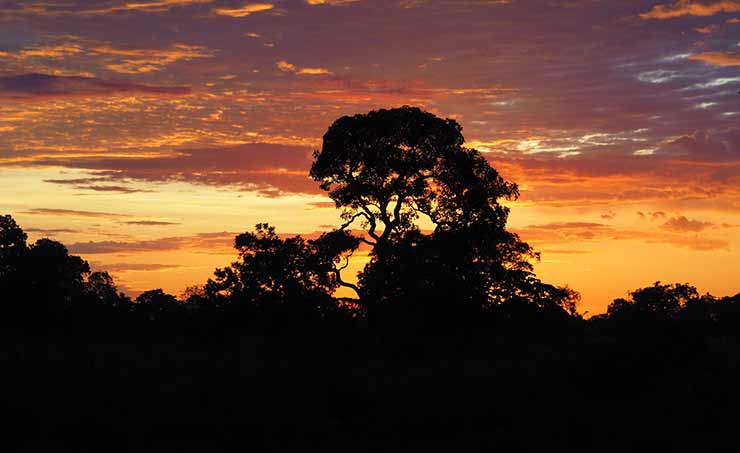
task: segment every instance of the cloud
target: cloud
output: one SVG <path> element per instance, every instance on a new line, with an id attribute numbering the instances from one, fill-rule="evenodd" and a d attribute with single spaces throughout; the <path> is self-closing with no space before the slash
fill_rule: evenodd
<path id="1" fill-rule="evenodd" d="M 300 68 L 296 74 L 301 75 L 319 75 L 332 74 L 330 73 L 332 72 L 325 68 L 310 68 L 306 67 L 308 68 Z"/>
<path id="2" fill-rule="evenodd" d="M 61 76 L 33 73 L 14 76 L 0 77 L 0 100 L 5 101 L 30 102 L 41 100 L 75 97 L 103 97 L 138 94 L 161 96 L 180 96 L 188 94 L 192 91 L 188 87 L 176 86 L 169 87 L 148 85 L 119 81 L 106 80 L 92 77 Z"/>
<path id="3" fill-rule="evenodd" d="M 149 190 L 135 189 L 130 187 L 122 186 L 114 186 L 108 185 L 104 186 L 96 185 L 92 185 L 88 186 L 75 186 L 76 189 L 83 190 L 87 190 L 97 192 L 116 193 L 127 194 L 143 192 L 150 192 Z"/>
<path id="4" fill-rule="evenodd" d="M 250 3 L 238 8 L 215 8 L 213 11 L 215 14 L 233 17 L 243 17 L 259 12 L 270 10 L 274 8 L 274 5 L 269 3 Z"/>
<path id="5" fill-rule="evenodd" d="M 333 6 L 338 5 L 344 5 L 356 2 L 360 0 L 304 0 L 306 4 L 313 5 L 329 5 Z"/>
<path id="6" fill-rule="evenodd" d="M 174 8 L 211 3 L 216 0 L 170 0 L 110 1 L 99 2 L 87 1 L 74 4 L 54 2 L 29 0 L 22 3 L 17 3 L 15 8 L 11 2 L 9 7 L 0 7 L 0 16 L 12 17 L 21 16 L 86 16 L 107 15 L 119 13 L 152 13 L 165 12 Z"/>
<path id="7" fill-rule="evenodd" d="M 562 244 L 585 243 L 595 243 L 620 240 L 645 242 L 651 244 L 665 244 L 696 251 L 729 250 L 729 244 L 727 240 L 695 236 L 686 236 L 686 232 L 700 232 L 707 226 L 702 223 L 697 224 L 687 219 L 676 218 L 676 228 L 661 228 L 666 231 L 631 229 L 618 229 L 608 225 L 586 222 L 557 222 L 539 225 L 532 225 L 517 229 L 512 229 L 524 240 L 532 243 L 539 247 L 550 249 Z"/>
<path id="8" fill-rule="evenodd" d="M 161 226 L 180 225 L 180 223 L 174 222 L 161 221 L 143 220 L 138 220 L 136 221 L 130 221 L 120 222 L 128 225 L 147 226 Z"/>
<path id="9" fill-rule="evenodd" d="M 107 64 L 106 68 L 116 72 L 128 74 L 144 73 L 160 71 L 169 65 L 179 61 L 188 61 L 199 58 L 212 58 L 215 54 L 202 46 L 175 43 L 168 48 L 119 48 L 107 45 L 100 45 L 92 47 L 88 51 L 90 55 L 99 55 L 117 57 L 124 57 L 119 61 Z"/>
<path id="10" fill-rule="evenodd" d="M 72 186 L 76 189 L 83 190 L 87 190 L 99 192 L 118 193 L 128 194 L 142 192 L 150 192 L 149 190 L 139 189 L 118 185 L 108 185 L 90 184 L 91 182 L 104 181 L 110 181 L 110 178 L 78 178 L 74 179 L 45 179 L 44 182 L 55 184 Z"/>
<path id="11" fill-rule="evenodd" d="M 144 263 L 112 263 L 108 264 L 98 263 L 92 263 L 92 265 L 95 269 L 99 269 L 111 272 L 122 272 L 139 271 L 155 271 L 168 270 L 182 268 L 182 265 L 174 264 Z"/>
<path id="12" fill-rule="evenodd" d="M 294 72 L 297 70 L 296 66 L 285 61 L 280 60 L 276 64 L 276 65 L 281 71 L 286 72 Z"/>
<path id="13" fill-rule="evenodd" d="M 710 206 L 722 209 L 740 209 L 740 128 L 730 125 L 722 128 L 695 131 L 673 137 L 656 146 L 650 155 L 635 155 L 632 148 L 624 144 L 583 147 L 580 155 L 561 157 L 555 153 L 525 154 L 515 149 L 507 148 L 486 153 L 492 165 L 507 178 L 520 183 L 522 201 L 544 206 L 579 207 L 604 205 L 610 207 L 632 202 L 649 203 L 672 203 Z M 646 144 L 638 142 L 631 146 L 638 147 Z"/>
<path id="14" fill-rule="evenodd" d="M 740 1 L 734 0 L 730 0 L 706 2 L 702 2 L 687 0 L 680 0 L 673 4 L 668 4 L 656 5 L 648 12 L 639 15 L 644 19 L 668 19 L 685 16 L 711 16 L 720 13 L 725 13 L 740 12 Z"/>
<path id="15" fill-rule="evenodd" d="M 325 68 L 315 67 L 308 67 L 300 68 L 286 61 L 282 60 L 276 63 L 276 65 L 281 71 L 294 73 L 298 75 L 324 75 L 331 74 L 331 71 Z"/>
<path id="16" fill-rule="evenodd" d="M 702 34 L 710 34 L 715 32 L 720 29 L 720 25 L 718 24 L 713 24 L 705 27 L 700 27 L 694 28 L 694 32 L 695 31 Z"/>
<path id="17" fill-rule="evenodd" d="M 533 240 L 561 239 L 577 239 L 590 240 L 612 231 L 611 227 L 604 224 L 588 222 L 553 222 L 551 223 L 536 225 L 530 225 L 518 230 L 520 234 Z"/>
<path id="18" fill-rule="evenodd" d="M 711 51 L 692 55 L 688 58 L 692 60 L 705 62 L 717 66 L 740 66 L 740 52 L 733 52 Z"/>
<path id="19" fill-rule="evenodd" d="M 130 215 L 124 214 L 105 212 L 62 209 L 50 208 L 34 208 L 22 212 L 25 214 L 39 215 L 58 216 L 88 217 L 97 218 L 103 218 L 116 219 L 130 217 Z"/>
<path id="20" fill-rule="evenodd" d="M 227 232 L 215 232 L 213 233 L 202 233 L 191 236 L 166 237 L 157 239 L 134 241 L 95 241 L 72 243 L 68 248 L 72 253 L 89 255 L 117 253 L 122 254 L 162 251 L 171 251 L 181 249 L 185 249 L 206 251 L 213 254 L 219 253 L 228 254 L 233 254 L 234 239 L 237 233 Z"/>
<path id="21" fill-rule="evenodd" d="M 277 197 L 287 193 L 317 194 L 322 192 L 315 181 L 308 176 L 313 154 L 309 148 L 298 146 L 263 144 L 258 143 L 227 147 L 184 150 L 160 156 L 145 155 L 138 157 L 85 157 L 77 156 L 71 159 L 57 158 L 40 159 L 34 162 L 38 165 L 50 165 L 84 169 L 96 171 L 98 176 L 110 181 L 121 180 L 139 180 L 157 182 L 168 182 L 177 181 L 213 185 L 228 186 L 247 191 L 254 191 L 266 197 Z"/>
<path id="22" fill-rule="evenodd" d="M 0 52 L 0 57 L 17 59 L 18 60 L 24 60 L 34 58 L 42 58 L 57 59 L 73 55 L 84 53 L 84 48 L 80 43 L 68 42 L 66 43 L 39 45 L 22 49 L 16 52 Z"/>
<path id="23" fill-rule="evenodd" d="M 24 228 L 24 231 L 28 233 L 36 233 L 43 236 L 53 236 L 60 233 L 79 233 L 79 230 L 64 228 L 53 229 L 35 228 Z"/>
<path id="24" fill-rule="evenodd" d="M 671 218 L 660 227 L 669 231 L 680 232 L 700 232 L 715 225 L 710 222 L 688 219 L 685 215 Z"/>
<path id="25" fill-rule="evenodd" d="M 311 202 L 307 203 L 310 208 L 308 209 L 336 209 L 336 203 L 333 201 L 320 201 L 316 202 Z"/>
<path id="26" fill-rule="evenodd" d="M 129 10 L 158 11 L 165 11 L 172 8 L 192 5 L 197 4 L 206 4 L 211 3 L 215 0 L 156 0 L 152 1 L 127 2 L 121 7 Z"/>
<path id="27" fill-rule="evenodd" d="M 85 39 L 74 36 L 63 36 L 56 39 L 60 42 L 45 44 L 39 44 L 22 48 L 16 51 L 0 52 L 0 59 L 9 59 L 22 64 L 46 59 L 55 60 L 74 58 L 79 63 L 84 64 L 89 61 L 82 58 L 93 59 L 93 64 L 98 64 L 112 71 L 127 74 L 132 74 L 154 72 L 163 70 L 167 66 L 180 61 L 189 61 L 200 58 L 211 58 L 216 54 L 203 46 L 180 43 L 174 43 L 168 47 L 158 48 L 117 47 L 108 43 Z"/>
<path id="28" fill-rule="evenodd" d="M 701 252 L 716 251 L 720 250 L 729 251 L 729 242 L 725 240 L 699 237 L 686 237 L 688 238 L 664 236 L 666 237 L 648 237 L 644 240 L 647 243 L 666 244 Z"/>

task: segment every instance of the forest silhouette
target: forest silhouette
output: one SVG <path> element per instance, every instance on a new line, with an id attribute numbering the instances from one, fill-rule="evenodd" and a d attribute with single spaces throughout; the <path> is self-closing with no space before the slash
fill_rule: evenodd
<path id="1" fill-rule="evenodd" d="M 463 451 L 502 448 L 520 451 L 566 448 L 570 451 L 621 451 L 642 448 L 681 451 L 732 445 L 735 410 L 740 399 L 740 295 L 718 298 L 685 284 L 654 283 L 610 304 L 606 313 L 586 318 L 578 310 L 578 292 L 541 282 L 532 269 L 540 254 L 506 227 L 509 209 L 500 202 L 518 198 L 517 185 L 502 178 L 478 151 L 465 147 L 460 125 L 410 106 L 339 118 L 329 127 L 309 172 L 341 211 L 342 225 L 313 239 L 280 236 L 267 222 L 235 237 L 236 260 L 202 285 L 189 287 L 179 298 L 155 288 L 132 299 L 119 291 L 108 272 L 91 272 L 89 264 L 52 239 L 32 242 L 10 215 L 0 216 L 0 289 L 3 345 L 0 409 L 19 426 L 5 440 L 11 451 L 222 451 L 233 445 L 277 451 L 334 447 L 359 451 L 388 451 L 442 447 Z M 344 274 L 354 253 L 367 249 L 370 259 L 355 281 Z M 340 286 L 355 292 L 355 299 L 332 296 Z"/>

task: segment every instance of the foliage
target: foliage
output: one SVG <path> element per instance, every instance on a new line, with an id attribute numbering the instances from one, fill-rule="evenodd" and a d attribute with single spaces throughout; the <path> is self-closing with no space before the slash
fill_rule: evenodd
<path id="1" fill-rule="evenodd" d="M 696 288 L 688 284 L 663 284 L 656 282 L 653 286 L 639 289 L 629 293 L 631 299 L 617 299 L 607 307 L 607 315 L 611 318 L 617 319 L 624 318 L 648 318 L 658 320 L 667 320 L 676 319 L 682 310 L 700 303 L 701 299 Z"/>
<path id="2" fill-rule="evenodd" d="M 358 246 L 358 241 L 345 232 L 337 231 L 323 234 L 315 240 L 306 240 L 299 236 L 280 238 L 273 227 L 265 224 L 257 224 L 254 233 L 248 232 L 237 235 L 234 246 L 239 252 L 239 260 L 224 268 L 216 270 L 214 279 L 208 281 L 204 289 L 207 297 L 224 300 L 233 303 L 245 302 L 256 303 L 284 302 L 293 303 L 298 301 L 324 299 L 340 285 L 340 278 L 337 266 L 346 254 L 351 254 Z"/>
<path id="3" fill-rule="evenodd" d="M 359 239 L 372 247 L 371 260 L 359 278 L 359 293 L 363 302 L 369 309 L 386 304 L 428 304 L 430 310 L 439 311 L 442 307 L 430 307 L 435 300 L 451 309 L 457 305 L 467 309 L 488 310 L 505 302 L 543 303 L 540 292 L 550 292 L 550 302 L 572 311 L 578 296 L 573 292 L 543 284 L 534 276 L 531 262 L 540 256 L 515 234 L 505 229 L 509 211 L 499 200 L 513 200 L 519 195 L 516 184 L 505 181 L 479 152 L 465 147 L 460 125 L 454 120 L 440 118 L 416 108 L 404 107 L 396 109 L 372 111 L 367 114 L 339 118 L 324 135 L 322 150 L 316 152 L 310 173 L 343 211 L 344 229 L 359 220 L 367 236 Z M 431 233 L 421 233 L 420 219 L 427 219 L 435 227 Z"/>

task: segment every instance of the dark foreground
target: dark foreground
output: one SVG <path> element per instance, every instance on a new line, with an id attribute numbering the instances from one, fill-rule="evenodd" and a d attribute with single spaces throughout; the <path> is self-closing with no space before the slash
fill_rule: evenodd
<path id="1" fill-rule="evenodd" d="M 124 322 L 27 328 L 1 328 L 1 406 L 6 429 L 3 451 L 210 452 L 255 449 L 275 451 L 339 448 L 349 451 L 405 451 L 426 448 L 472 451 L 501 448 L 505 451 L 630 451 L 649 448 L 661 451 L 706 451 L 735 446 L 740 392 L 740 344 L 735 326 L 669 322 L 623 326 L 602 320 L 545 322 L 508 320 L 483 327 L 438 330 L 398 326 L 370 327 L 359 322 L 268 323 L 237 327 L 224 322 L 216 324 L 131 321 Z"/>

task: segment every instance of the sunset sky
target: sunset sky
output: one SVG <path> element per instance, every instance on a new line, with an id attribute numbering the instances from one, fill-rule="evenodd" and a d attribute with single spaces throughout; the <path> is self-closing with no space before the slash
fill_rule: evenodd
<path id="1" fill-rule="evenodd" d="M 203 283 L 215 268 L 234 260 L 233 236 L 267 220 L 281 232 L 308 235 L 340 225 L 339 214 L 306 172 L 328 126 L 340 116 L 412 104 L 460 123 L 469 146 L 479 149 L 505 177 L 520 184 L 521 198 L 511 204 L 510 227 L 543 253 L 536 273 L 548 283 L 567 284 L 583 294 L 582 311 L 601 312 L 611 300 L 655 281 L 689 283 L 720 296 L 740 291 L 740 1 L 600 0 L 276 0 L 257 3 L 243 0 L 0 0 L 0 213 L 11 213 L 33 240 L 45 236 L 60 240 L 99 270 L 109 270 L 122 290 L 132 295 L 158 286 L 177 295 L 188 285 Z"/>

